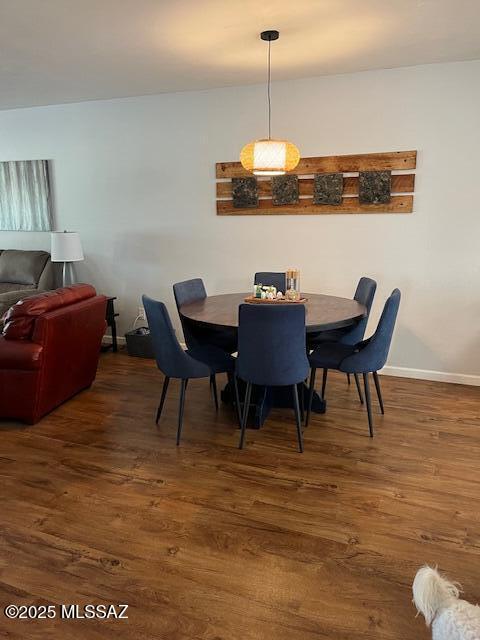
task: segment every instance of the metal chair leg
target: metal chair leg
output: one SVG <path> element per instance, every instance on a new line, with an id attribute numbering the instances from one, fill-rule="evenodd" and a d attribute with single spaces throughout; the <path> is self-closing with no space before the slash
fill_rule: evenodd
<path id="1" fill-rule="evenodd" d="M 181 437 L 183 422 L 185 395 L 188 379 L 182 379 L 181 384 L 179 407 L 178 425 L 176 445 L 179 446 Z"/>
<path id="2" fill-rule="evenodd" d="M 371 408 L 371 400 L 369 384 L 368 373 L 363 373 L 364 384 L 365 392 L 365 397 L 367 408 L 368 419 L 369 425 L 369 429 L 370 437 L 373 437 L 374 434 L 373 429 L 373 420 Z"/>
<path id="3" fill-rule="evenodd" d="M 350 377 L 350 373 L 345 374 L 347 375 L 347 382 L 350 387 L 351 382 Z"/>
<path id="4" fill-rule="evenodd" d="M 214 400 L 216 412 L 219 408 L 218 399 L 218 394 L 217 389 L 216 378 L 215 374 L 211 374 L 210 379 L 210 383 L 213 393 Z"/>
<path id="5" fill-rule="evenodd" d="M 312 368 L 311 371 L 310 379 L 309 392 L 306 418 L 305 427 L 308 427 L 310 418 L 312 404 L 315 382 L 316 372 L 316 368 Z"/>
<path id="6" fill-rule="evenodd" d="M 380 382 L 378 374 L 378 372 L 373 372 L 373 376 L 377 394 L 378 399 L 382 415 L 383 413 L 384 415 L 384 407 L 383 400 L 381 392 Z"/>
<path id="7" fill-rule="evenodd" d="M 355 372 L 354 377 L 355 381 L 359 398 L 361 404 L 363 405 L 364 403 L 363 397 L 361 389 L 359 380 L 357 372 L 356 374 Z"/>
<path id="8" fill-rule="evenodd" d="M 160 402 L 157 410 L 155 423 L 158 424 L 163 408 L 165 401 L 170 379 L 169 377 L 165 376 L 162 391 Z"/>
<path id="9" fill-rule="evenodd" d="M 292 386 L 293 392 L 294 405 L 296 422 L 297 435 L 299 451 L 303 454 L 303 439 L 301 419 L 300 408 L 299 403 L 298 392 L 298 388 L 297 384 Z"/>
<path id="10" fill-rule="evenodd" d="M 322 385 L 321 396 L 322 400 L 323 400 L 325 396 L 325 392 L 327 380 L 328 369 L 323 369 L 323 374 Z"/>
<path id="11" fill-rule="evenodd" d="M 244 408 L 242 420 L 241 436 L 240 437 L 239 449 L 243 449 L 244 445 L 245 437 L 249 408 L 251 392 L 252 384 L 248 381 L 246 388 L 244 403 Z"/>
<path id="12" fill-rule="evenodd" d="M 235 404 L 238 422 L 240 429 L 242 426 L 242 417 L 240 399 L 239 395 L 238 382 L 237 376 L 234 374 L 232 375 L 233 379 L 233 383 L 235 396 Z"/>
<path id="13" fill-rule="evenodd" d="M 303 382 L 297 385 L 297 387 L 299 398 L 300 413 L 302 424 L 302 426 L 305 420 L 305 408 L 304 389 Z"/>

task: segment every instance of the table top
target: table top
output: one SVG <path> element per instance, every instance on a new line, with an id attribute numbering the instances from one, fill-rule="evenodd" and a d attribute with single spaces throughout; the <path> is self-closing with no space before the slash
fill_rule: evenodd
<path id="1" fill-rule="evenodd" d="M 309 300 L 305 303 L 306 313 L 306 327 L 308 332 L 331 330 L 351 325 L 366 315 L 366 307 L 355 300 L 321 294 L 301 293 Z M 213 296 L 181 306 L 180 311 L 181 315 L 190 320 L 205 325 L 224 327 L 238 327 L 238 307 L 250 293 L 233 293 Z"/>

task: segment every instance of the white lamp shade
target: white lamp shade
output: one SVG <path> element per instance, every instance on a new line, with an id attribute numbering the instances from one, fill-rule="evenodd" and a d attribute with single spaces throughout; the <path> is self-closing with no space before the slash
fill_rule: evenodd
<path id="1" fill-rule="evenodd" d="M 84 256 L 79 234 L 75 232 L 55 232 L 51 234 L 51 258 L 52 262 L 74 262 L 84 260 Z"/>

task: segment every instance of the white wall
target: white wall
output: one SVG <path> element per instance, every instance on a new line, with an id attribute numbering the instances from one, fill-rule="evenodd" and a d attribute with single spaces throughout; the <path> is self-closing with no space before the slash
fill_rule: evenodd
<path id="1" fill-rule="evenodd" d="M 365 273 L 379 282 L 372 327 L 386 295 L 397 285 L 404 295 L 390 365 L 464 375 L 455 379 L 475 381 L 480 372 L 480 187 L 478 160 L 479 147 L 480 61 L 351 74 L 279 83 L 273 86 L 273 134 L 290 138 L 306 156 L 415 149 L 419 150 L 414 214 L 406 215 L 216 217 L 215 208 L 215 162 L 235 160 L 243 143 L 265 134 L 265 87 L 255 86 L 104 101 L 0 112 L 0 160 L 47 158 L 52 160 L 58 228 L 80 231 L 87 259 L 79 268 L 81 278 L 92 282 L 103 292 L 117 296 L 123 331 L 132 322 L 143 291 L 168 301 L 173 309 L 172 282 L 202 275 L 210 293 L 248 290 L 255 270 L 281 270 L 292 265 L 301 268 L 304 290 L 352 296 L 358 278 Z M 0 232 L 0 248 L 49 248 L 49 234 Z"/>

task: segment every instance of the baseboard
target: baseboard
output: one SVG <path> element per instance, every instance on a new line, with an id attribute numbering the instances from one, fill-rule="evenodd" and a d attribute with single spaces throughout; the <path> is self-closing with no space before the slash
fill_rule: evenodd
<path id="1" fill-rule="evenodd" d="M 385 366 L 380 373 L 383 375 L 409 378 L 450 383 L 469 385 L 476 386 L 480 386 L 480 375 L 463 374 L 459 373 L 444 372 L 432 370 L 427 370 L 401 367 Z"/>
<path id="2" fill-rule="evenodd" d="M 409 368 L 403 367 L 385 366 L 379 373 L 383 375 L 408 378 L 425 380 L 443 382 L 476 386 L 480 386 L 480 375 L 455 373 Z M 124 345 L 126 341 L 124 337 L 117 337 L 118 344 Z M 103 338 L 106 343 L 111 343 L 111 336 L 107 335 Z M 186 349 L 185 342 L 180 342 L 181 346 Z"/>
<path id="3" fill-rule="evenodd" d="M 101 341 L 107 344 L 111 344 L 112 342 L 112 340 L 111 335 L 105 335 Z M 125 337 L 121 336 L 118 336 L 117 339 L 117 343 L 120 345 L 124 345 L 126 344 L 126 340 Z"/>

